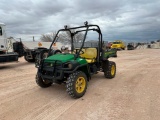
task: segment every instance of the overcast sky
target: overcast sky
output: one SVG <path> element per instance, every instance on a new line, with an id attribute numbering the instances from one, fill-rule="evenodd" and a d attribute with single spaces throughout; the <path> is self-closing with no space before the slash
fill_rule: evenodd
<path id="1" fill-rule="evenodd" d="M 126 41 L 146 41 L 156 40 L 160 39 L 160 0 L 0 0 L 0 22 L 5 23 L 7 31 L 7 36 L 20 37 L 24 40 L 31 40 L 33 35 L 37 41 L 39 35 L 55 31 L 64 27 L 64 25 L 70 25 L 72 26 L 83 25 L 84 22 L 87 21 L 92 24 L 96 24 L 100 26 L 103 34 L 103 39 L 108 41 L 112 41 L 118 39 Z M 96 39 L 93 34 L 92 39 Z"/>

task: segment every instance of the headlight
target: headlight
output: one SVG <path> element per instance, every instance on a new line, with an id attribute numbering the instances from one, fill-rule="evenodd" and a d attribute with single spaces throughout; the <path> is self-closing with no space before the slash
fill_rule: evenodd
<path id="1" fill-rule="evenodd" d="M 50 65 L 52 68 L 53 64 L 53 63 L 51 63 Z"/>
<path id="2" fill-rule="evenodd" d="M 72 65 L 73 66 L 70 62 L 68 65 L 68 68 L 72 69 Z"/>
<path id="3" fill-rule="evenodd" d="M 71 68 L 73 67 L 72 63 L 66 63 L 62 66 L 65 68 L 73 69 Z"/>

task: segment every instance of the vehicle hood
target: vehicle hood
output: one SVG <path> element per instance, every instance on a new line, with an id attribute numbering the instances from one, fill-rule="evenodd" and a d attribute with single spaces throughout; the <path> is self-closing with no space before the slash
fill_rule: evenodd
<path id="1" fill-rule="evenodd" d="M 50 56 L 43 61 L 46 62 L 52 62 L 57 60 L 63 62 L 63 63 L 74 59 L 74 54 L 57 54 Z"/>
<path id="2" fill-rule="evenodd" d="M 115 45 L 122 45 L 120 44 L 112 44 L 112 46 Z"/>

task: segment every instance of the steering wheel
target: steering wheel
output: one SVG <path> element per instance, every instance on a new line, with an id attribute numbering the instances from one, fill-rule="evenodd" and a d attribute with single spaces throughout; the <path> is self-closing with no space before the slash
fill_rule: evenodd
<path id="1" fill-rule="evenodd" d="M 79 50 L 80 50 L 79 54 L 80 52 L 80 55 L 85 53 L 84 52 L 81 48 L 81 50 L 79 48 L 74 49 L 77 51 L 75 53 L 77 54 Z"/>
<path id="2" fill-rule="evenodd" d="M 80 52 L 80 56 L 82 54 L 84 54 L 84 52 L 81 48 Z"/>

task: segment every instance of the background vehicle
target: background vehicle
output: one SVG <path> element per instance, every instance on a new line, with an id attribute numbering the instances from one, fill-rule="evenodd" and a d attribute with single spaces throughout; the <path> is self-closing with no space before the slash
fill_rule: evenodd
<path id="1" fill-rule="evenodd" d="M 11 62 L 19 61 L 18 60 L 18 54 L 15 52 L 8 52 L 8 47 L 6 35 L 5 30 L 5 24 L 1 23 L 0 24 L 0 63 Z"/>
<path id="2" fill-rule="evenodd" d="M 86 21 L 85 24 L 86 25 L 77 27 L 69 28 L 65 25 L 65 29 L 60 29 L 57 33 L 50 47 L 49 52 L 42 52 L 41 55 L 48 54 L 46 58 L 40 60 L 40 64 L 37 67 L 38 69 L 36 77 L 36 81 L 39 86 L 43 88 L 44 88 L 48 87 L 52 85 L 52 83 L 59 83 L 57 84 L 65 83 L 66 85 L 66 90 L 70 96 L 74 98 L 78 98 L 82 97 L 85 93 L 87 88 L 88 82 L 93 74 L 97 74 L 99 72 L 104 72 L 105 77 L 110 79 L 115 77 L 116 71 L 116 66 L 115 62 L 109 61 L 108 58 L 110 57 L 108 53 L 109 52 L 104 49 L 103 50 L 102 34 L 99 26 L 97 25 L 89 25 Z M 71 53 L 64 53 L 54 54 L 51 47 L 55 42 L 60 32 L 66 32 L 70 33 L 71 41 Z M 89 31 L 94 31 L 98 33 L 98 44 L 93 45 L 91 46 L 87 46 L 85 40 L 86 42 L 86 36 Z M 84 37 L 82 41 L 77 43 L 74 43 L 74 36 L 81 32 L 82 32 L 84 33 Z"/>
<path id="3" fill-rule="evenodd" d="M 128 43 L 127 48 L 127 50 L 134 50 L 135 49 L 134 44 L 135 43 Z"/>
<path id="4" fill-rule="evenodd" d="M 126 47 L 124 42 L 120 40 L 115 40 L 112 44 L 111 48 L 113 48 L 121 50 L 121 49 L 124 50 L 125 50 Z"/>
<path id="5" fill-rule="evenodd" d="M 41 42 L 25 41 L 21 41 L 17 42 L 14 42 L 13 44 L 13 48 L 14 52 L 17 52 L 19 56 L 19 57 L 24 56 L 24 59 L 28 62 L 35 62 L 37 63 L 39 58 L 37 57 L 39 57 L 39 53 L 42 51 L 46 51 L 47 52 L 49 51 L 49 47 L 51 43 L 52 42 Z M 54 46 L 53 45 L 52 49 L 57 50 L 58 50 L 58 48 Z M 59 42 L 58 44 L 60 44 Z"/>
<path id="6" fill-rule="evenodd" d="M 7 39 L 5 29 L 5 24 L 1 23 L 0 24 L 0 63 L 11 62 L 13 62 L 18 61 L 18 57 L 20 57 L 24 56 L 24 59 L 28 62 L 37 62 L 35 63 L 39 62 L 38 59 L 39 53 L 43 50 L 47 51 L 50 49 L 48 49 L 51 43 L 52 42 L 42 42 L 28 41 L 24 41 L 22 42 L 21 40 L 19 41 L 14 40 L 13 38 L 9 40 Z M 55 45 L 54 47 L 51 47 L 56 50 L 57 49 Z M 14 49 L 10 50 L 9 49 L 10 47 Z M 58 44 L 60 44 L 59 42 Z M 10 51 L 12 52 L 9 52 Z"/>

